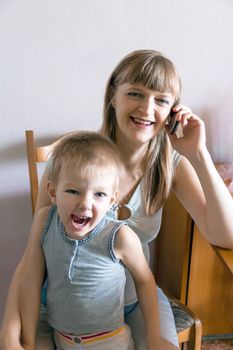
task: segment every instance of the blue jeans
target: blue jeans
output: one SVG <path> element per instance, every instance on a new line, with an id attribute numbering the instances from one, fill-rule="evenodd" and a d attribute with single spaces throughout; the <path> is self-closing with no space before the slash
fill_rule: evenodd
<path id="1" fill-rule="evenodd" d="M 178 348 L 179 347 L 176 329 L 175 325 L 174 318 L 171 307 L 169 301 L 166 296 L 161 289 L 157 287 L 158 294 L 158 298 L 160 317 L 160 322 L 161 336 L 173 344 Z M 131 329 L 133 338 L 136 345 L 136 350 L 147 350 L 145 338 L 145 330 L 143 317 L 140 308 L 139 304 L 137 304 L 133 311 L 129 313 L 125 316 L 125 320 L 126 324 L 128 324 Z"/>

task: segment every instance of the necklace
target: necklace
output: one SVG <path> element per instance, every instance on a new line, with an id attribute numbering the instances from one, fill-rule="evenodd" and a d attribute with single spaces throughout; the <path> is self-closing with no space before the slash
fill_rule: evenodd
<path id="1" fill-rule="evenodd" d="M 126 220 L 130 218 L 133 214 L 131 207 L 127 204 L 120 205 L 116 203 L 112 208 L 114 218 L 118 220 Z"/>

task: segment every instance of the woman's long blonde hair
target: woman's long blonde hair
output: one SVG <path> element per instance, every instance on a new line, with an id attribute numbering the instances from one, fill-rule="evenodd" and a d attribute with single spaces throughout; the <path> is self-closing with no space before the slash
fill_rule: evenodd
<path id="1" fill-rule="evenodd" d="M 105 135 L 109 137 L 115 142 L 116 140 L 116 131 L 117 123 L 115 114 L 115 110 L 112 105 L 112 99 L 118 86 L 124 83 L 130 83 L 132 84 L 139 83 L 150 89 L 161 92 L 169 92 L 175 97 L 174 105 L 179 104 L 181 89 L 181 84 L 179 75 L 173 63 L 160 52 L 153 50 L 137 50 L 129 54 L 121 60 L 112 73 L 108 80 L 105 92 L 103 116 L 103 122 L 101 132 Z M 150 141 L 146 158 L 146 170 L 144 176 L 144 202 L 147 214 L 152 215 L 162 206 L 168 195 L 172 186 L 173 172 L 172 151 L 169 139 L 164 129 Z"/>

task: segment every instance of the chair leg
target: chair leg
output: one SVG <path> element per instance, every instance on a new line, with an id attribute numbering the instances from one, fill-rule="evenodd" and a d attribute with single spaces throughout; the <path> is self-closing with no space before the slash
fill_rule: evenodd
<path id="1" fill-rule="evenodd" d="M 191 336 L 189 340 L 186 344 L 186 349 L 189 350 L 201 350 L 202 331 L 202 329 L 201 322 L 198 320 L 196 320 L 194 330 L 192 335 L 191 333 Z"/>
<path id="2" fill-rule="evenodd" d="M 189 340 L 186 345 L 186 350 L 196 350 L 196 348 L 195 344 L 194 339 L 190 340 Z"/>

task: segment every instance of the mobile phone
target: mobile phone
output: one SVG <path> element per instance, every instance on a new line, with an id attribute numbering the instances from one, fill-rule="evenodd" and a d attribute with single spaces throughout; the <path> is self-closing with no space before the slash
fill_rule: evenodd
<path id="1" fill-rule="evenodd" d="M 177 130 L 179 123 L 179 121 L 175 119 L 175 115 L 176 113 L 172 111 L 171 111 L 169 116 L 168 119 L 168 123 L 169 131 L 171 135 L 175 133 Z"/>

